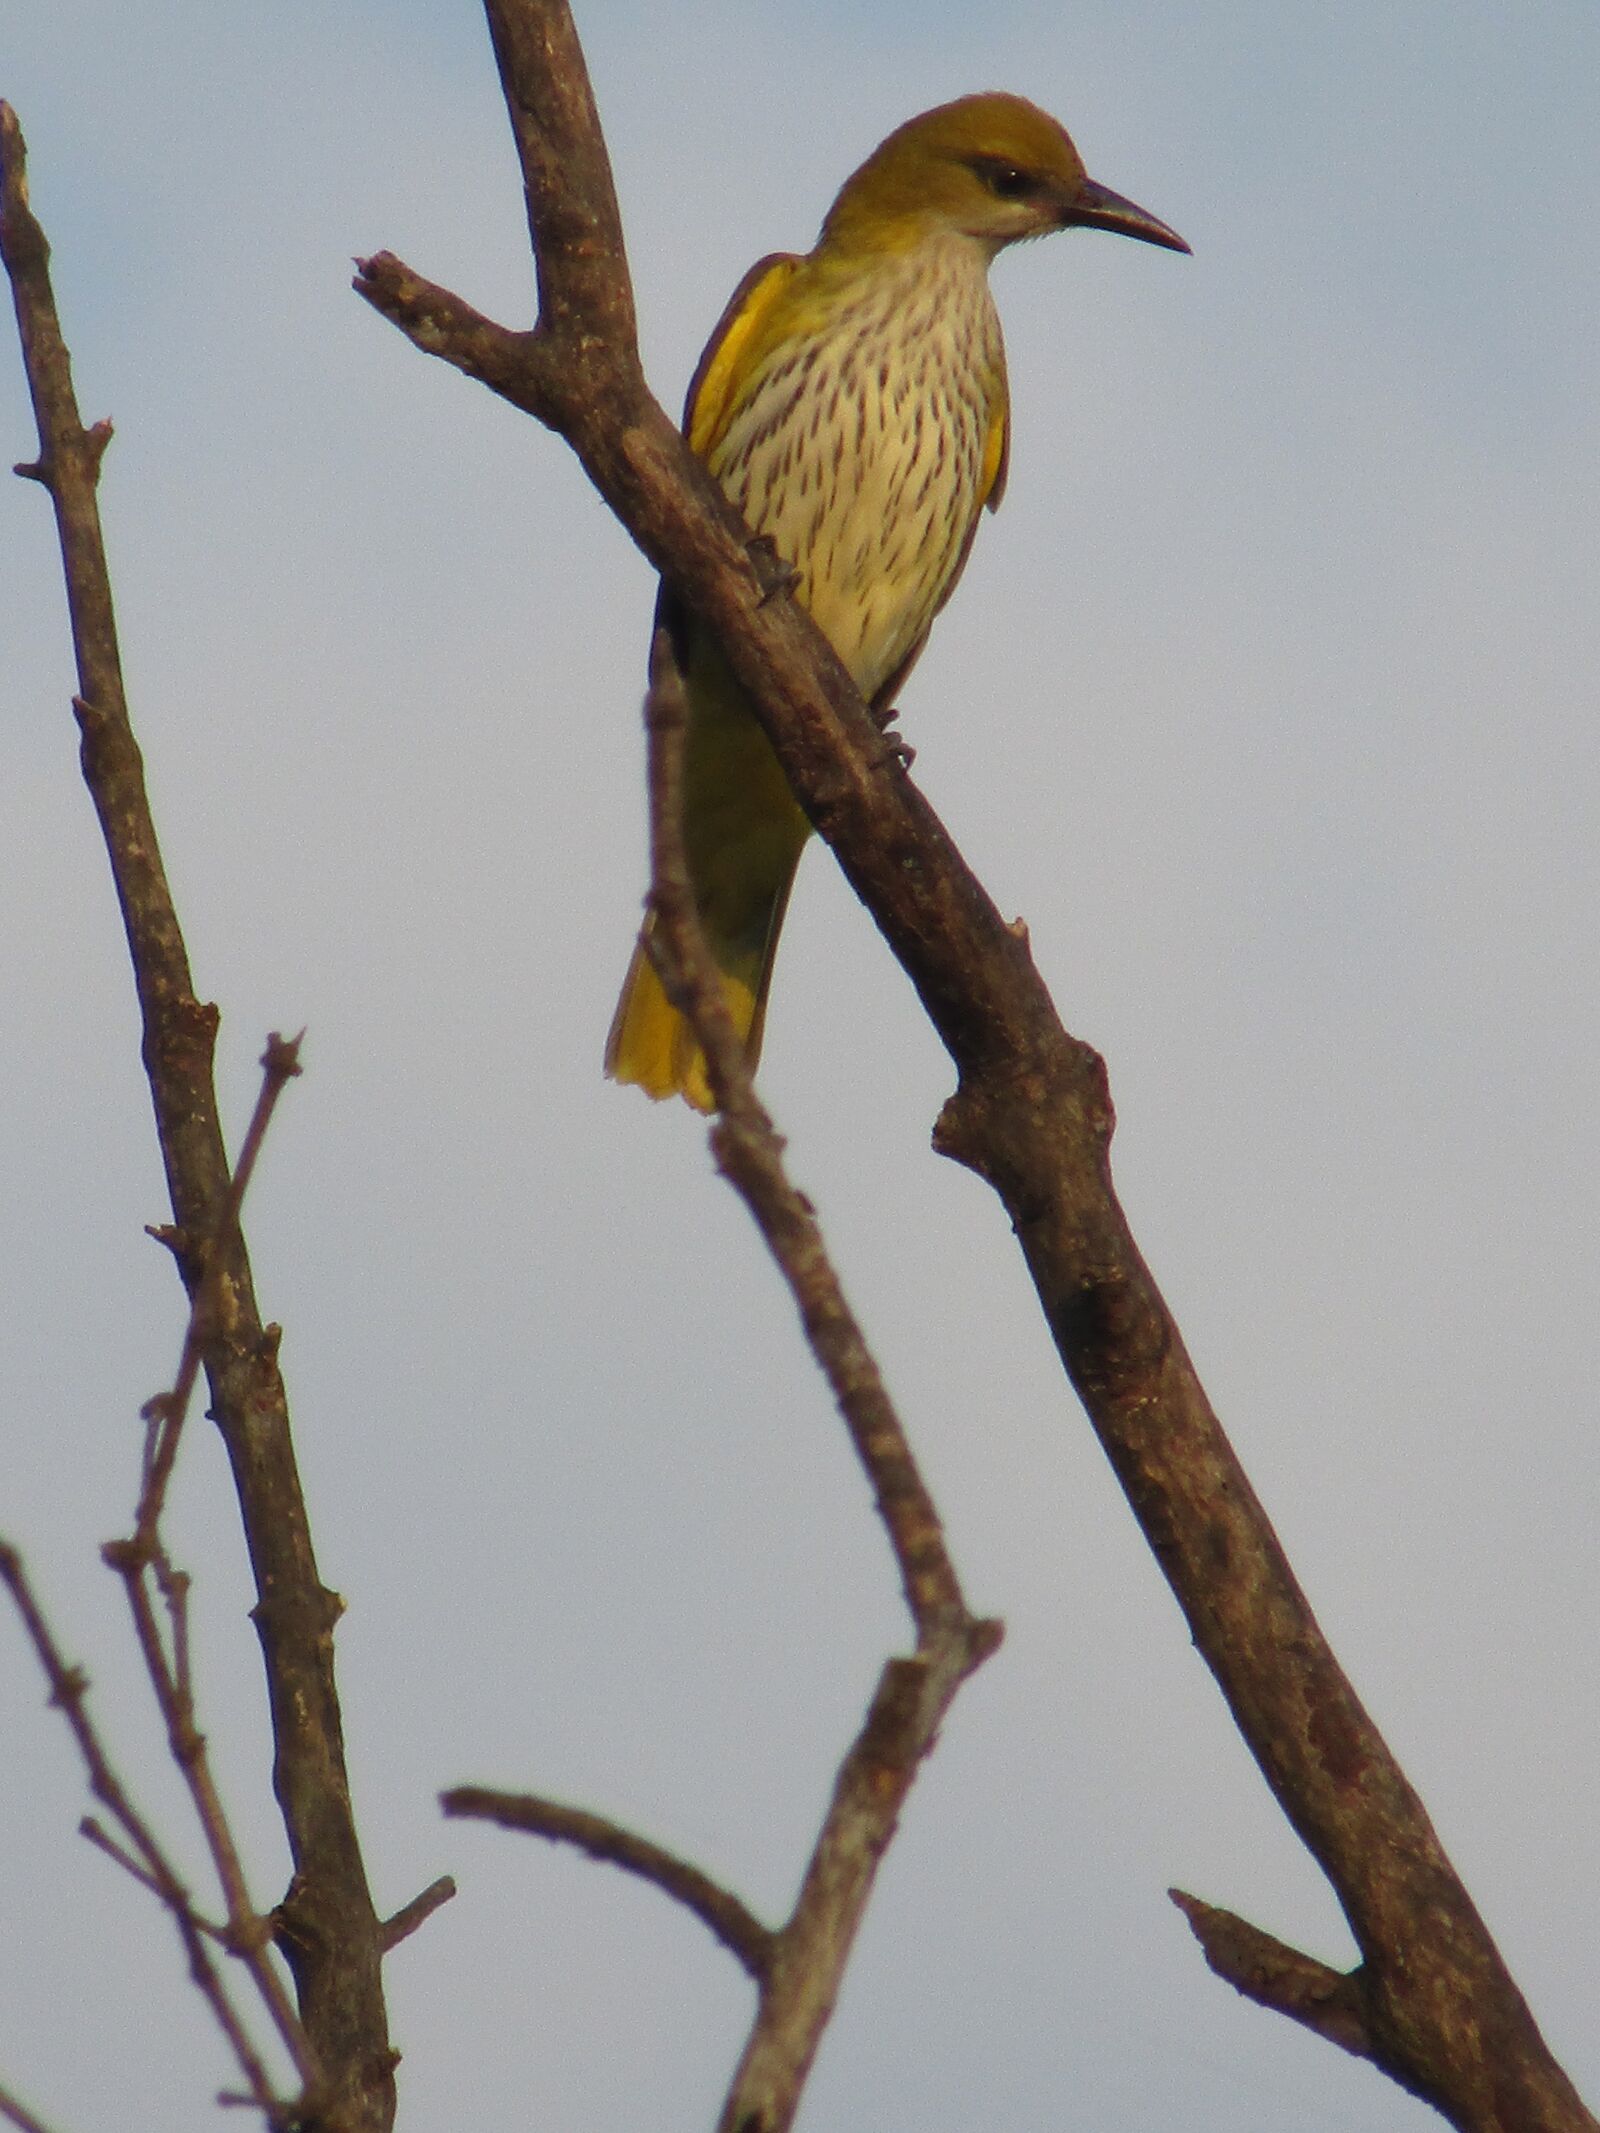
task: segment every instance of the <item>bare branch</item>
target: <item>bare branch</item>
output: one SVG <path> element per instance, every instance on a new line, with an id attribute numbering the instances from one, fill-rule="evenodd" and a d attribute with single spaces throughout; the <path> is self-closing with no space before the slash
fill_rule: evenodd
<path id="1" fill-rule="evenodd" d="M 146 1415 L 156 1425 L 139 1502 L 133 1548 L 151 1555 L 180 1438 L 207 1342 L 216 1329 L 217 1314 L 225 1311 L 224 1249 L 237 1240 L 242 1206 L 273 1112 L 287 1082 L 302 1072 L 298 1057 L 304 1031 L 289 1040 L 272 1031 L 261 1059 L 263 1081 L 213 1235 L 200 1250 L 178 1373 L 170 1391 L 147 1404 Z"/>
<path id="2" fill-rule="evenodd" d="M 161 1883 L 92 1816 L 86 1815 L 80 1819 L 79 1834 L 108 1857 L 142 1887 L 159 1898 L 164 1898 Z M 226 1948 L 230 1945 L 226 1929 L 191 1906 L 191 1914 L 198 1930 L 211 1940 Z"/>
<path id="3" fill-rule="evenodd" d="M 576 1847 L 598 1861 L 611 1864 L 651 1883 L 695 1914 L 758 1982 L 766 1976 L 776 1936 L 734 1895 L 702 1871 L 658 1845 L 600 1816 L 533 1795 L 518 1795 L 477 1787 L 456 1787 L 441 1795 L 442 1810 L 450 1817 L 485 1820 Z"/>
<path id="4" fill-rule="evenodd" d="M 488 319 L 450 291 L 421 277 L 389 252 L 357 261 L 357 290 L 423 352 L 439 356 L 528 413 L 539 415 L 550 386 L 547 352 L 534 335 L 513 332 Z"/>
<path id="5" fill-rule="evenodd" d="M 142 1549 L 137 1542 L 108 1545 L 103 1554 L 122 1579 L 147 1672 L 167 1733 L 169 1750 L 187 1786 L 222 1889 L 226 1909 L 225 1946 L 243 1963 L 291 2058 L 304 2091 L 314 2093 L 318 2084 L 318 2069 L 301 2024 L 272 1959 L 273 1927 L 252 1902 L 235 1840 L 212 1775 L 204 1737 L 196 1726 L 187 1658 L 186 1580 L 173 1571 L 154 1533 Z M 151 1566 L 175 1619 L 175 1660 L 168 1661 L 145 1573 Z"/>
<path id="6" fill-rule="evenodd" d="M 457 1895 L 456 1883 L 451 1876 L 441 1876 L 383 1923 L 381 1930 L 384 1953 L 388 1952 L 415 1933 L 434 1913 Z"/>
<path id="7" fill-rule="evenodd" d="M 664 629 L 652 645 L 647 725 L 655 953 L 668 994 L 687 1013 L 704 1052 L 718 1113 L 711 1139 L 720 1167 L 742 1196 L 794 1296 L 812 1352 L 834 1392 L 893 1548 L 917 1632 L 917 1657 L 888 1663 L 860 1735 L 845 1760 L 792 1917 L 769 1943 L 755 2021 L 719 2121 L 724 2133 L 750 2127 L 781 2133 L 793 2119 L 901 1805 L 961 1683 L 999 1644 L 1002 1626 L 970 1616 L 945 1546 L 940 1521 L 874 1360 L 845 1299 L 812 1208 L 787 1178 L 780 1139 L 756 1093 L 696 911 L 683 839 L 686 694 Z"/>
<path id="8" fill-rule="evenodd" d="M 127 1839 L 138 1865 L 126 1860 L 93 1824 L 86 1832 L 157 1894 L 173 1917 L 188 1958 L 191 1977 L 209 2005 L 248 2084 L 252 2099 L 264 2110 L 275 2111 L 281 2101 L 228 1992 L 226 1984 L 206 1945 L 207 1923 L 194 1906 L 189 1891 L 114 1770 L 86 1709 L 87 1681 L 81 1669 L 68 1665 L 43 1613 L 16 1548 L 0 1540 L 0 1581 L 7 1585 L 50 1688 L 51 1701 L 62 1711 L 79 1749 L 91 1791 L 113 1817 Z"/>
<path id="9" fill-rule="evenodd" d="M 1342 1973 L 1294 1949 L 1232 1913 L 1212 1906 L 1180 1890 L 1170 1889 L 1169 1897 L 1188 1920 L 1211 1969 L 1248 1999 L 1283 2014 L 1355 2056 L 1371 2059 L 1374 2055 L 1367 2025 L 1363 1973 Z"/>
<path id="10" fill-rule="evenodd" d="M 204 1737 L 196 1724 L 188 1626 L 189 1577 L 174 1568 L 160 1533 L 160 1519 L 200 1361 L 218 1315 L 227 1309 L 220 1264 L 224 1248 L 238 1237 L 241 1208 L 278 1100 L 288 1081 L 299 1074 L 300 1036 L 286 1041 L 274 1031 L 261 1058 L 262 1084 L 214 1235 L 204 1247 L 174 1387 L 146 1408 L 155 1429 L 154 1449 L 148 1452 L 133 1537 L 107 1545 L 102 1554 L 123 1581 L 142 1657 L 167 1733 L 170 1752 L 187 1786 L 222 1889 L 227 1915 L 225 1943 L 246 1967 L 307 2092 L 318 2086 L 315 2059 L 272 1957 L 274 1927 L 250 1897 L 241 1856 L 212 1774 Z M 163 1641 L 148 1582 L 152 1576 L 166 1608 L 171 1638 L 170 1657 Z"/>
<path id="11" fill-rule="evenodd" d="M 212 1314 L 203 1338 L 211 1404 L 230 1460 L 258 1594 L 254 1617 L 263 1650 L 276 1751 L 275 1786 L 296 1871 L 280 1913 L 281 1943 L 295 1976 L 305 2028 L 327 2080 L 326 2115 L 346 2133 L 386 2133 L 394 2114 L 393 2066 L 382 1994 L 380 1937 L 352 1815 L 331 1649 L 340 1604 L 320 1581 L 296 1465 L 274 1335 L 261 1322 L 244 1241 L 225 1221 L 231 1186 L 212 1073 L 218 1012 L 197 999 L 159 848 L 126 702 L 95 488 L 109 430 L 81 423 L 49 277 L 47 242 L 29 207 L 22 136 L 13 111 L 0 105 L 0 249 L 11 283 L 40 440 L 36 469 L 55 506 L 77 662 L 82 767 L 103 831 L 128 940 L 143 1025 L 143 1053 L 174 1216 L 171 1244 L 192 1302 L 206 1267 L 206 1241 L 215 1239 L 215 1278 L 225 1306 Z"/>
<path id="12" fill-rule="evenodd" d="M 7 2090 L 0 2088 L 0 2117 L 23 2133 L 50 2133 L 50 2129 Z"/>
<path id="13" fill-rule="evenodd" d="M 875 1879 L 907 1793 L 963 1680 L 999 1644 L 1001 1625 L 971 1617 L 944 1545 L 940 1522 L 877 1369 L 828 1259 L 813 1211 L 785 1173 L 780 1140 L 755 1092 L 694 907 L 681 829 L 685 702 L 665 631 L 657 633 L 647 705 L 655 953 L 670 997 L 688 1014 L 704 1051 L 719 1117 L 711 1132 L 719 1163 L 742 1195 L 795 1297 L 810 1345 L 832 1389 L 875 1494 L 900 1570 L 918 1636 L 917 1656 L 888 1663 L 863 1728 L 844 1763 L 793 1914 L 777 1933 L 761 1925 L 738 1899 L 685 1861 L 603 1818 L 538 1798 L 461 1787 L 443 1796 L 447 1813 L 479 1816 L 568 1843 L 650 1881 L 695 1912 L 759 1982 L 757 2014 L 720 2125 L 781 2133 L 793 2118 Z"/>
<path id="14" fill-rule="evenodd" d="M 524 178 L 529 226 L 538 278 L 541 333 L 584 339 L 604 320 L 607 343 L 632 346 L 635 339 L 634 308 L 613 179 L 579 39 L 568 7 L 486 1 L 486 15 Z"/>
<path id="15" fill-rule="evenodd" d="M 791 1917 L 777 1936 L 757 2015 L 718 2121 L 718 2133 L 787 2133 L 839 1989 L 875 1877 L 918 1768 L 932 1747 L 945 1714 L 976 1660 L 954 1629 L 945 1628 L 914 1656 L 887 1662 L 860 1733 L 840 1767 L 834 1794 Z M 980 1640 L 986 1624 L 972 1625 Z"/>
<path id="16" fill-rule="evenodd" d="M 719 1165 L 744 1200 L 794 1296 L 808 1341 L 840 1408 L 891 1542 L 920 1640 L 948 1620 L 966 1635 L 974 1631 L 933 1502 L 876 1365 L 831 1264 L 814 1211 L 786 1174 L 779 1137 L 757 1095 L 696 915 L 683 840 L 684 689 L 664 630 L 656 632 L 647 713 L 655 950 L 670 998 L 687 1013 L 702 1045 L 720 1115 L 711 1139 Z M 998 1624 L 985 1626 L 974 1664 L 999 1644 Z"/>
<path id="17" fill-rule="evenodd" d="M 518 391 L 488 380 L 566 436 L 608 503 L 683 600 L 715 630 L 799 798 L 907 971 L 956 1065 L 960 1082 L 936 1129 L 936 1146 L 992 1183 L 1015 1227 L 1060 1355 L 1234 1717 L 1289 1818 L 1334 1885 L 1364 1958 L 1374 2059 L 1473 2133 L 1594 2133 L 1595 2124 L 1551 2055 L 1415 1795 L 1336 1661 L 1196 1377 L 1177 1328 L 1129 1232 L 1109 1178 L 1112 1111 L 1100 1058 L 1064 1032 L 1021 934 L 1006 925 L 909 779 L 886 766 L 882 743 L 838 663 L 790 598 L 766 598 L 749 542 L 642 384 L 630 321 L 610 295 L 625 267 L 606 188 L 582 200 L 582 184 L 603 165 L 566 0 L 488 0 L 496 48 L 521 150 L 544 312 Z M 430 351 L 470 369 L 476 357 L 451 341 L 445 306 L 433 309 Z M 357 287 L 383 309 L 402 270 L 391 263 Z M 566 250 L 564 232 L 583 226 L 586 244 Z"/>

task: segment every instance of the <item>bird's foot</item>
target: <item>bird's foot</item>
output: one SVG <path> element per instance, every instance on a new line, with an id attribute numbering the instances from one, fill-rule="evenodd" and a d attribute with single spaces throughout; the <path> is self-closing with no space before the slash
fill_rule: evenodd
<path id="1" fill-rule="evenodd" d="M 778 551 L 771 537 L 765 534 L 757 534 L 746 545 L 761 586 L 760 602 L 763 606 L 783 594 L 792 592 L 800 580 L 800 574 Z"/>

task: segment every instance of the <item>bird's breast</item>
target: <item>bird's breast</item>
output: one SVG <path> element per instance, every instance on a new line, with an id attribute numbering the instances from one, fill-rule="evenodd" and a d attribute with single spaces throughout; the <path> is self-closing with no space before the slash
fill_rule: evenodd
<path id="1" fill-rule="evenodd" d="M 1005 392 L 1001 333 L 981 262 L 959 247 L 899 258 L 831 279 L 810 268 L 818 287 L 796 277 L 794 326 L 758 363 L 707 463 L 745 517 L 798 571 L 797 592 L 867 698 L 871 699 L 916 649 L 961 563 L 983 500 L 984 465 L 992 418 Z"/>

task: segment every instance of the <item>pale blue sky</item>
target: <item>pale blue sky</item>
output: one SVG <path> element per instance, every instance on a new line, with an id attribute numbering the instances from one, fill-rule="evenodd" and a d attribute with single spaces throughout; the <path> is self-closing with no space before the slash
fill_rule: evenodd
<path id="1" fill-rule="evenodd" d="M 1069 1024 L 1105 1049 L 1119 1112 L 1116 1170 L 1138 1234 L 1309 1592 L 1574 2078 L 1600 2097 L 1595 1977 L 1597 1104 L 1595 736 L 1600 18 L 1585 4 L 944 6 L 612 5 L 580 15 L 617 166 L 652 376 L 675 407 L 702 337 L 752 256 L 808 243 L 838 182 L 891 124 L 963 89 L 1016 87 L 1065 119 L 1095 173 L 1183 230 L 1193 261 L 1083 233 L 1028 248 L 997 271 L 1017 403 L 1012 487 L 904 700 L 918 777 L 1006 910 L 1021 912 Z M 481 22 L 473 8 L 63 4 L 8 28 L 0 89 L 22 113 L 86 411 L 118 423 L 103 490 L 135 713 L 202 989 L 224 1009 L 223 1080 L 237 1136 L 268 1027 L 311 1031 L 250 1207 L 262 1305 L 278 1320 L 325 1574 L 350 1603 L 338 1645 L 354 1780 L 381 1904 L 453 1870 L 462 1893 L 390 1967 L 408 2127 L 707 2126 L 749 2013 L 744 1981 L 687 1917 L 598 1868 L 437 1820 L 433 1794 L 460 1779 L 534 1786 L 629 1818 L 779 1912 L 880 1659 L 903 1639 L 891 1566 L 788 1311 L 692 1120 L 602 1083 L 598 1057 L 645 881 L 639 704 L 650 577 L 557 443 L 404 344 L 347 291 L 350 255 L 387 246 L 509 320 L 530 302 L 520 197 Z M 806 859 L 778 971 L 763 1080 L 931 1474 L 974 1604 L 1007 1618 L 1008 1643 L 959 1704 L 905 1819 L 807 2105 L 811 2131 L 1397 2133 L 1437 2122 L 1375 2074 L 1241 2002 L 1209 1975 L 1162 1891 L 1176 1881 L 1338 1961 L 1350 1955 L 1334 1905 L 1255 1776 L 1060 1377 L 997 1204 L 926 1148 L 949 1069 L 871 927 L 820 850 Z M 0 1375 L 13 1419 L 0 1522 L 27 1550 L 149 1803 L 181 1827 L 98 1544 L 129 1517 L 139 1403 L 169 1375 L 181 1332 L 176 1285 L 139 1225 L 164 1213 L 115 912 L 74 761 L 67 640 L 43 497 L 0 484 L 8 1201 Z M 202 2124 L 228 2071 L 149 1902 L 79 1841 L 73 1764 L 14 1635 L 0 1627 L 0 2073 L 64 2131 Z M 174 1540 L 199 1577 L 205 1705 L 266 1902 L 282 1883 L 241 1557 L 219 1453 L 197 1429 L 175 1501 Z M 0 359 L 0 461 L 33 449 L 11 345 Z"/>

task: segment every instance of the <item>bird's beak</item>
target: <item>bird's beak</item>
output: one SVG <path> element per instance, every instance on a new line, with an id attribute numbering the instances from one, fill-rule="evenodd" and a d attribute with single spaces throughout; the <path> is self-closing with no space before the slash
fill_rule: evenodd
<path id="1" fill-rule="evenodd" d="M 1179 252 L 1190 253 L 1191 247 L 1169 226 L 1128 199 L 1085 177 L 1062 213 L 1062 226 L 1082 226 L 1104 229 Z"/>

